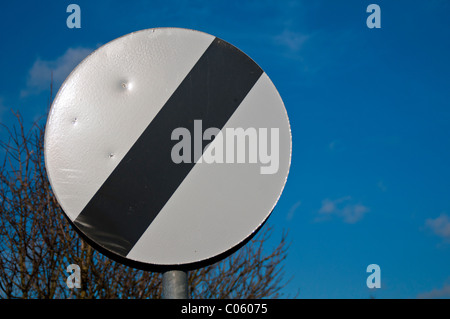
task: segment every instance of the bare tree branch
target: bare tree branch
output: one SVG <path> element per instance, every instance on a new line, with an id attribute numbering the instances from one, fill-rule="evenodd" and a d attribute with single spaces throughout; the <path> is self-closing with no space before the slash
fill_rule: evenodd
<path id="1" fill-rule="evenodd" d="M 8 136 L 0 145 L 4 151 L 4 157 L 0 162 L 0 298 L 161 298 L 161 274 L 131 268 L 116 262 L 99 253 L 82 240 L 67 221 L 61 208 L 57 202 L 48 181 L 44 163 L 44 126 L 35 124 L 27 131 L 21 116 L 17 111 L 14 115 L 18 124 L 11 128 L 1 124 Z M 283 264 L 287 256 L 287 234 L 283 234 L 277 246 L 270 249 L 264 245 L 273 234 L 273 230 L 266 225 L 257 236 L 241 249 L 227 258 L 215 264 L 189 272 L 190 298 L 276 298 L 281 296 L 281 290 L 287 282 L 284 278 Z M 78 264 L 81 268 L 81 289 L 69 289 L 66 284 L 67 273 L 65 268 L 70 264 Z"/>

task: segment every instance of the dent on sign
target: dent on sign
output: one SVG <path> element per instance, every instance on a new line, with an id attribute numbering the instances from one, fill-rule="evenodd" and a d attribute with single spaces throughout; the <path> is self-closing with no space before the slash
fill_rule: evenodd
<path id="1" fill-rule="evenodd" d="M 226 41 L 202 32 L 177 28 L 159 28 L 134 32 L 114 40 L 99 48 L 78 65 L 64 82 L 54 100 L 48 117 L 45 135 L 45 159 L 50 182 L 59 203 L 77 231 L 91 244 L 103 253 L 121 262 L 140 268 L 190 267 L 215 261 L 236 250 L 258 231 L 271 213 L 283 190 L 290 166 L 291 150 L 291 131 L 285 107 L 275 87 L 265 72 L 247 55 Z M 233 144 L 227 138 L 227 132 L 242 132 L 233 136 Z M 200 158 L 207 163 L 199 163 Z"/>

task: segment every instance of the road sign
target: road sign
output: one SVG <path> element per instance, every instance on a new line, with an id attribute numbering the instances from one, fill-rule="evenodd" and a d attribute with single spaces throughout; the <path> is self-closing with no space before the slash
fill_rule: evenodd
<path id="1" fill-rule="evenodd" d="M 287 114 L 280 96 L 265 72 L 249 57 L 232 45 L 216 37 L 197 31 L 175 28 L 157 28 L 131 33 L 105 44 L 82 61 L 65 80 L 54 100 L 47 121 L 45 136 L 45 158 L 48 176 L 56 198 L 70 221 L 79 233 L 100 251 L 121 262 L 142 268 L 159 266 L 166 268 L 197 265 L 214 261 L 230 253 L 251 237 L 267 219 L 279 198 L 287 178 L 291 155 L 291 135 Z"/>

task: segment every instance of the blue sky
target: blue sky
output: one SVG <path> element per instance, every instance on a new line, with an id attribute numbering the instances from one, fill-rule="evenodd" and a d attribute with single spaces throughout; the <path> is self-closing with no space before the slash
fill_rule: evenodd
<path id="1" fill-rule="evenodd" d="M 7 125 L 13 121 L 9 109 L 19 110 L 29 123 L 45 115 L 49 94 L 50 72 L 54 75 L 54 94 L 71 70 L 94 49 L 118 37 L 137 30 L 158 27 L 180 27 L 204 31 L 232 43 L 253 58 L 271 78 L 284 101 L 291 123 L 293 146 L 291 170 L 285 189 L 269 221 L 275 228 L 274 243 L 284 229 L 289 230 L 289 238 L 292 242 L 285 268 L 286 276 L 295 276 L 283 292 L 288 296 L 299 292 L 298 298 L 385 298 L 450 297 L 450 61 L 450 2 L 445 0 L 411 1 L 351 0 L 343 1 L 146 1 L 13 1 L 3 3 L 0 13 L 0 120 Z M 366 7 L 373 2 L 381 7 L 381 29 L 368 29 Z M 68 29 L 66 8 L 72 2 L 81 7 L 81 29 Z M 366 267 L 374 263 L 381 267 L 381 289 L 368 289 Z"/>

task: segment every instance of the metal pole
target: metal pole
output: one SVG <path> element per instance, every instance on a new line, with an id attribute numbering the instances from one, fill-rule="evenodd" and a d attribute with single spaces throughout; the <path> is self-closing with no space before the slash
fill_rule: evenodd
<path id="1" fill-rule="evenodd" d="M 187 272 L 179 270 L 172 270 L 163 273 L 162 284 L 162 299 L 188 299 L 188 279 Z"/>

